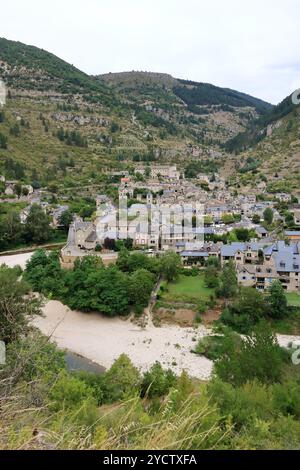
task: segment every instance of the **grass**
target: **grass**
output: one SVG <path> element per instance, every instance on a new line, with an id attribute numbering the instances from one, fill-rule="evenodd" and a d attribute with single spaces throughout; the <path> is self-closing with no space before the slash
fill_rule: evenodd
<path id="1" fill-rule="evenodd" d="M 300 294 L 299 294 L 295 292 L 291 292 L 293 293 L 288 293 L 287 292 L 286 297 L 288 301 L 288 304 L 289 306 L 300 307 Z"/>
<path id="2" fill-rule="evenodd" d="M 271 321 L 271 326 L 275 332 L 279 334 L 292 335 L 299 335 L 300 333 L 300 310 L 295 308 L 288 314 L 287 318 L 282 319 L 274 320 Z"/>
<path id="3" fill-rule="evenodd" d="M 163 300 L 172 301 L 185 300 L 183 301 L 197 302 L 201 300 L 208 300 L 210 296 L 214 294 L 214 290 L 206 287 L 203 276 L 190 276 L 180 275 L 177 281 L 167 284 L 167 291 L 163 295 Z"/>

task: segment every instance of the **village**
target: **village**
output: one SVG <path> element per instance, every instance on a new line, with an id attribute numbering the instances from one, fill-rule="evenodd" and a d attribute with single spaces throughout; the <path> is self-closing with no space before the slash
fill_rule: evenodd
<path id="1" fill-rule="evenodd" d="M 63 268 L 72 269 L 76 260 L 92 254 L 101 257 L 105 265 L 116 263 L 119 251 L 115 245 L 121 242 L 134 251 L 139 250 L 152 257 L 172 249 L 180 255 L 183 265 L 186 269 L 203 266 L 208 258 L 217 257 L 222 265 L 231 259 L 235 264 L 239 285 L 252 286 L 260 290 L 266 290 L 273 280 L 279 280 L 287 292 L 300 292 L 300 206 L 293 201 L 290 193 L 275 193 L 271 199 L 259 200 L 255 193 L 235 195 L 229 190 L 225 179 L 218 174 L 198 174 L 196 180 L 187 179 L 176 165 L 157 165 L 147 166 L 137 165 L 132 176 L 128 171 L 112 172 L 113 178 L 119 178 L 120 182 L 117 186 L 119 200 L 115 203 L 107 194 L 95 195 L 96 211 L 91 220 L 86 220 L 77 214 L 72 214 L 72 219 L 68 230 L 67 243 L 61 248 L 61 264 Z M 1 176 L 6 201 L 24 201 L 29 202 L 20 213 L 21 224 L 25 224 L 32 205 L 39 205 L 50 218 L 50 224 L 55 230 L 60 228 L 63 214 L 70 211 L 67 197 L 60 198 L 67 201 L 62 204 L 52 204 L 43 198 L 43 193 L 41 189 L 34 190 L 31 185 L 22 185 L 17 181 L 7 181 Z M 292 230 L 284 229 L 284 218 L 278 209 L 279 205 L 285 205 L 293 216 Z M 126 209 L 117 207 L 122 202 Z M 263 184 L 259 192 L 266 191 Z M 266 213 L 269 214 L 270 220 L 266 220 Z"/>
<path id="2" fill-rule="evenodd" d="M 278 239 L 278 230 L 269 231 L 264 226 L 264 213 L 267 208 L 272 211 L 274 220 L 280 221 L 282 219 L 273 202 L 258 202 L 254 194 L 236 197 L 232 197 L 226 189 L 225 181 L 215 174 L 210 178 L 206 175 L 199 175 L 199 180 L 209 187 L 209 192 L 182 178 L 176 166 L 153 166 L 146 185 L 140 182 L 133 182 L 128 174 L 121 174 L 121 183 L 119 189 L 119 198 L 128 198 L 137 200 L 128 207 L 125 223 L 118 217 L 116 208 L 105 194 L 97 196 L 97 216 L 93 222 L 86 222 L 76 215 L 69 228 L 68 241 L 61 251 L 61 263 L 64 268 L 72 268 L 76 259 L 81 258 L 92 253 L 101 257 L 105 264 L 115 263 L 119 253 L 106 248 L 110 240 L 132 240 L 132 249 L 145 251 L 150 257 L 171 249 L 180 255 L 183 264 L 187 269 L 196 266 L 203 266 L 209 257 L 218 257 L 223 264 L 231 259 L 235 264 L 239 283 L 245 286 L 252 286 L 264 291 L 275 280 L 279 280 L 287 292 L 300 291 L 299 275 L 300 271 L 300 231 L 285 230 L 282 237 Z M 187 227 L 181 222 L 186 215 L 186 208 L 192 213 L 191 217 L 196 219 L 192 204 L 201 203 L 202 215 L 200 226 L 190 223 Z M 177 221 L 172 220 L 168 212 L 167 222 L 163 214 L 160 219 L 148 224 L 149 212 L 154 212 L 159 208 L 171 208 L 177 215 Z M 274 196 L 277 201 L 291 203 L 290 194 L 281 193 Z M 251 238 L 244 241 L 230 241 L 230 234 L 244 237 L 248 230 Z M 293 210 L 295 225 L 299 222 L 300 211 L 296 206 Z M 138 166 L 134 172 L 144 175 L 147 169 Z M 229 239 L 225 244 L 221 239 L 227 235 Z"/>

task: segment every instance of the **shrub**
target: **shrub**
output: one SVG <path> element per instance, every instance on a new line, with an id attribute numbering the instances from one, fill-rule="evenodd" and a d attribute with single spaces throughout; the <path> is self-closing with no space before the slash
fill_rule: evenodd
<path id="1" fill-rule="evenodd" d="M 142 396 L 147 396 L 151 398 L 155 397 L 159 397 L 167 394 L 170 389 L 174 385 L 176 381 L 176 377 L 170 369 L 164 370 L 159 362 L 156 362 L 150 369 L 149 371 L 145 373 L 142 382 Z"/>
<path id="2" fill-rule="evenodd" d="M 138 369 L 134 366 L 126 354 L 122 354 L 114 363 L 110 369 L 106 373 L 103 380 L 103 394 L 105 402 L 112 402 L 127 398 L 134 395 L 139 394 L 141 379 Z"/>
<path id="3" fill-rule="evenodd" d="M 52 387 L 49 392 L 50 406 L 52 410 L 57 411 L 64 409 L 71 409 L 78 408 L 82 404 L 84 400 L 88 399 L 92 402 L 94 399 L 94 394 L 93 389 L 86 384 L 81 380 L 75 376 L 71 376 L 64 371 L 59 374 L 56 382 Z"/>

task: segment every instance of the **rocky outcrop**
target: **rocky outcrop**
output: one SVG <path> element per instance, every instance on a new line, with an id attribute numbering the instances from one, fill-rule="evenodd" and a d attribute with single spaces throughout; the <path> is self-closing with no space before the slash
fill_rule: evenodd
<path id="1" fill-rule="evenodd" d="M 78 115 L 67 113 L 55 113 L 51 116 L 55 121 L 63 123 L 68 122 L 72 122 L 81 126 L 88 125 L 97 125 L 102 127 L 106 127 L 110 125 L 110 121 L 104 118 L 100 118 L 95 116 L 90 116 Z"/>
<path id="2" fill-rule="evenodd" d="M 277 129 L 282 126 L 282 121 L 280 120 L 275 123 L 271 123 L 273 124 L 268 125 L 266 132 L 266 134 L 268 137 L 272 135 L 273 131 Z"/>

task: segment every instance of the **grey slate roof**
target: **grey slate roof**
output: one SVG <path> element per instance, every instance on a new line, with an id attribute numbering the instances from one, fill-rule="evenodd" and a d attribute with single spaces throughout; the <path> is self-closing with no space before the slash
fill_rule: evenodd
<path id="1" fill-rule="evenodd" d="M 234 243 L 232 243 L 228 245 L 223 245 L 221 249 L 221 256 L 224 257 L 234 257 L 238 250 L 239 251 L 244 251 L 246 246 L 246 243 L 232 242 Z"/>
<path id="2" fill-rule="evenodd" d="M 263 235 L 264 234 L 268 234 L 268 232 L 264 227 L 260 226 L 256 228 L 256 232 Z"/>
<path id="3" fill-rule="evenodd" d="M 291 253 L 285 251 L 284 253 L 283 251 L 274 255 L 275 259 L 275 262 L 277 271 L 282 272 L 300 272 L 300 255 L 294 255 Z"/>
<path id="4" fill-rule="evenodd" d="M 87 242 L 93 242 L 97 240 L 97 234 L 95 230 L 93 230 L 88 236 L 85 240 Z"/>
<path id="5" fill-rule="evenodd" d="M 184 251 L 180 253 L 180 256 L 185 257 L 195 257 L 200 258 L 200 257 L 204 258 L 209 256 L 208 252 L 194 251 Z"/>

